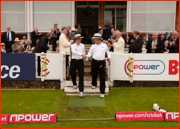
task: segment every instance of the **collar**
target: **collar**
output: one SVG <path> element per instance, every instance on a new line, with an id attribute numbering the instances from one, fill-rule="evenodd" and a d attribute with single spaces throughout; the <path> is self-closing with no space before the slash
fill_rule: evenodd
<path id="1" fill-rule="evenodd" d="M 138 39 L 140 37 L 138 36 L 136 39 Z"/>
<path id="2" fill-rule="evenodd" d="M 63 33 L 60 34 L 64 34 L 62 35 L 67 36 Z"/>
<path id="3" fill-rule="evenodd" d="M 156 41 L 157 43 L 157 38 L 156 40 L 152 40 L 152 41 Z"/>
<path id="4" fill-rule="evenodd" d="M 120 38 L 122 37 L 118 38 L 119 41 Z"/>
<path id="5" fill-rule="evenodd" d="M 76 43 L 75 41 L 75 45 L 78 46 Z M 81 46 L 81 43 L 78 45 Z"/>

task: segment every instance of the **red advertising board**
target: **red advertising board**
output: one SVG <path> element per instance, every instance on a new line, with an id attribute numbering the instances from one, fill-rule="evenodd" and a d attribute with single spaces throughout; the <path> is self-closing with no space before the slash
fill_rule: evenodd
<path id="1" fill-rule="evenodd" d="M 164 112 L 165 120 L 166 121 L 179 121 L 179 112 L 166 112 L 165 114 Z"/>
<path id="2" fill-rule="evenodd" d="M 164 117 L 163 112 L 116 112 L 116 121 L 164 121 Z"/>
<path id="3" fill-rule="evenodd" d="M 1 115 L 1 124 L 8 124 L 8 115 Z"/>
<path id="4" fill-rule="evenodd" d="M 9 117 L 9 124 L 26 123 L 56 123 L 56 118 L 57 120 L 56 114 L 10 114 Z"/>

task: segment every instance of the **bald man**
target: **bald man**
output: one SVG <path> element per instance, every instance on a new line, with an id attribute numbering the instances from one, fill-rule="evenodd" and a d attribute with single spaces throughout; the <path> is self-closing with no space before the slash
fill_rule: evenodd
<path id="1" fill-rule="evenodd" d="M 6 43 L 6 47 L 9 52 L 12 52 L 12 47 L 11 49 L 12 44 L 14 44 L 15 37 L 15 33 L 13 30 L 12 32 L 10 26 L 8 26 L 6 27 L 7 31 L 5 32 L 4 33 L 3 37 L 4 41 L 5 45 Z"/>
<path id="2" fill-rule="evenodd" d="M 51 31 L 52 37 L 50 41 L 50 44 L 53 45 L 53 51 L 56 51 L 57 43 L 56 45 L 57 38 L 57 34 L 55 33 L 55 29 L 53 28 L 51 28 Z"/>
<path id="3" fill-rule="evenodd" d="M 114 35 L 116 39 L 116 40 L 111 39 L 112 45 L 113 43 L 114 53 L 124 53 L 124 46 L 125 42 L 123 38 L 122 37 L 121 32 L 118 30 L 116 30 L 114 34 Z"/>
<path id="4" fill-rule="evenodd" d="M 163 40 L 162 42 L 159 38 L 158 40 L 158 34 L 157 33 L 153 33 L 152 38 L 152 39 L 148 41 L 146 48 L 147 49 L 147 53 L 162 53 L 163 47 L 164 49 L 164 45 Z"/>
<path id="5" fill-rule="evenodd" d="M 33 32 L 31 33 L 32 37 L 32 42 L 31 47 L 35 47 L 38 39 L 40 39 L 41 35 L 41 33 L 38 33 L 38 28 L 35 28 Z"/>
<path id="6" fill-rule="evenodd" d="M 170 42 L 168 47 L 169 51 L 169 53 L 179 53 L 179 39 L 178 32 L 177 31 L 173 31 L 172 33 L 172 37 L 173 37 Z"/>

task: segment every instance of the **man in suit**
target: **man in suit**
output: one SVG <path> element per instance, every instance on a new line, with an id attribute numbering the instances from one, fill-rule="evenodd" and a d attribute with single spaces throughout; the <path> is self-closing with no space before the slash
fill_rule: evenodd
<path id="1" fill-rule="evenodd" d="M 75 33 L 76 35 L 77 33 L 75 28 L 73 28 L 72 28 L 70 33 L 69 31 L 68 37 L 70 40 L 74 40 Z"/>
<path id="2" fill-rule="evenodd" d="M 132 42 L 133 44 L 135 40 L 134 36 L 133 36 L 135 31 L 133 31 L 132 35 L 129 39 L 128 44 L 129 46 Z"/>
<path id="3" fill-rule="evenodd" d="M 145 36 L 142 37 L 143 43 L 145 45 L 147 45 L 147 42 Z"/>
<path id="4" fill-rule="evenodd" d="M 26 46 L 27 42 L 26 36 L 23 36 L 23 39 L 21 39 L 20 44 L 24 46 L 25 44 Z"/>
<path id="5" fill-rule="evenodd" d="M 24 45 L 25 50 L 28 52 L 32 50 L 31 47 L 31 41 L 29 40 L 28 39 L 26 45 Z"/>
<path id="6" fill-rule="evenodd" d="M 47 35 L 41 38 L 37 44 L 34 50 L 32 51 L 35 53 L 39 53 L 43 52 L 46 53 L 48 49 L 53 47 L 53 45 L 49 45 L 48 47 L 48 41 L 52 38 L 52 34 L 51 33 L 47 33 Z"/>
<path id="7" fill-rule="evenodd" d="M 6 43 L 6 47 L 10 53 L 11 51 L 12 53 L 12 47 L 11 49 L 12 44 L 14 44 L 15 37 L 15 33 L 13 30 L 12 32 L 10 26 L 7 26 L 6 29 L 8 30 L 4 33 L 3 38 L 5 45 Z"/>
<path id="8" fill-rule="evenodd" d="M 33 32 L 31 33 L 32 37 L 32 42 L 31 47 L 35 47 L 36 46 L 36 42 L 37 44 L 40 38 L 42 33 L 38 33 L 38 28 L 35 28 Z"/>
<path id="9" fill-rule="evenodd" d="M 35 49 L 32 51 L 35 53 L 39 53 L 43 52 L 46 53 L 48 49 L 53 47 L 53 45 L 49 45 L 48 47 L 48 41 L 52 38 L 52 34 L 51 33 L 47 33 L 47 35 L 40 39 L 36 46 L 35 45 Z"/>
<path id="10" fill-rule="evenodd" d="M 139 31 L 134 31 L 133 35 L 135 39 L 134 43 L 131 43 L 129 47 L 129 53 L 132 53 L 130 52 L 135 53 L 142 53 L 142 48 L 143 42 L 140 36 L 138 35 L 140 35 Z"/>
<path id="11" fill-rule="evenodd" d="M 147 53 L 161 53 L 164 46 L 163 42 L 159 39 L 158 38 L 158 34 L 157 33 L 153 33 L 152 38 L 152 40 L 149 40 L 146 47 L 147 51 Z"/>
<path id="12" fill-rule="evenodd" d="M 57 34 L 55 32 L 54 28 L 51 28 L 52 39 L 51 37 L 50 41 L 50 45 L 53 45 L 53 51 L 56 51 L 56 47 L 57 47 L 56 43 L 57 39 Z"/>
<path id="13" fill-rule="evenodd" d="M 162 50 L 162 53 L 169 53 L 168 44 L 169 46 L 169 41 L 167 39 L 164 43 L 164 46 Z"/>
<path id="14" fill-rule="evenodd" d="M 104 42 L 108 45 L 108 47 L 109 51 L 114 52 L 113 44 L 112 43 L 111 39 L 115 40 L 116 39 L 115 35 L 115 31 L 114 28 L 111 28 L 111 33 L 113 34 L 111 34 L 109 39 L 107 39 L 109 40 Z"/>
<path id="15" fill-rule="evenodd" d="M 7 51 L 5 43 L 1 43 L 1 53 L 8 53 L 8 49 Z"/>
<path id="16" fill-rule="evenodd" d="M 172 38 L 168 47 L 169 51 L 169 53 L 179 53 L 179 41 L 178 32 L 177 31 L 173 31 L 172 36 Z"/>
<path id="17" fill-rule="evenodd" d="M 68 36 L 71 31 L 71 26 L 68 26 L 67 28 L 68 32 Z"/>
<path id="18" fill-rule="evenodd" d="M 56 22 L 54 25 L 54 31 L 56 32 L 54 32 L 57 36 L 57 40 L 59 40 L 59 36 L 61 35 L 60 30 L 58 28 L 58 24 Z"/>
<path id="19" fill-rule="evenodd" d="M 25 51 L 25 49 L 23 45 L 19 44 L 20 41 L 19 38 L 15 38 L 14 42 L 15 41 L 14 45 L 13 43 L 12 46 L 12 53 L 21 53 Z"/>
<path id="20" fill-rule="evenodd" d="M 108 29 L 106 25 L 105 24 L 105 29 L 103 29 L 103 33 L 102 36 L 103 40 L 108 40 L 110 38 L 111 34 L 111 29 L 109 27 Z"/>
<path id="21" fill-rule="evenodd" d="M 164 35 L 161 35 L 160 40 L 164 43 L 166 39 Z"/>
<path id="22" fill-rule="evenodd" d="M 116 40 L 111 39 L 112 45 L 113 43 L 114 53 L 124 53 L 124 46 L 125 42 L 123 38 L 122 37 L 121 32 L 118 30 L 116 30 L 115 33 Z"/>

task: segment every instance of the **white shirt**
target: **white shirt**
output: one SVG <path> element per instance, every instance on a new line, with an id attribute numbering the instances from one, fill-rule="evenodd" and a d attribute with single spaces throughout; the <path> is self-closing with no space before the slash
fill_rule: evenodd
<path id="1" fill-rule="evenodd" d="M 110 59 L 110 55 L 107 45 L 101 42 L 102 43 L 98 45 L 96 44 L 92 45 L 87 55 L 86 61 L 87 60 L 89 59 L 87 58 L 93 56 L 93 59 L 98 60 L 105 60 L 105 53 L 107 53 L 107 55 Z"/>
<path id="2" fill-rule="evenodd" d="M 12 41 L 11 31 L 7 31 L 7 36 L 9 39 L 7 40 Z M 9 34 L 9 38 L 8 36 Z"/>
<path id="3" fill-rule="evenodd" d="M 72 59 L 83 59 L 82 54 L 85 54 L 85 49 L 84 44 L 80 43 L 79 47 L 75 42 L 72 46 L 71 44 Z"/>

